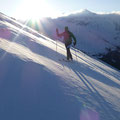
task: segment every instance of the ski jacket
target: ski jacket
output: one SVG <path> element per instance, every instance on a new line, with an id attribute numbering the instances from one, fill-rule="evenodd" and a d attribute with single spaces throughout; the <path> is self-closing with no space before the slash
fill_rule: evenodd
<path id="1" fill-rule="evenodd" d="M 76 39 L 72 32 L 68 31 L 66 31 L 60 34 L 58 32 L 57 35 L 59 37 L 64 37 L 64 42 L 66 47 L 70 45 L 71 43 L 72 45 L 72 37 L 74 41 L 73 44 L 76 45 Z"/>

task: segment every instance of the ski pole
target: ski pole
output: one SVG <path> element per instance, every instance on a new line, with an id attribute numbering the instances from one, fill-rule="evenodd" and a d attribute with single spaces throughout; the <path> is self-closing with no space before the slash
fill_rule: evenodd
<path id="1" fill-rule="evenodd" d="M 56 41 L 56 53 L 57 51 L 57 39 Z"/>
<path id="2" fill-rule="evenodd" d="M 78 61 L 77 56 L 77 49 L 75 47 L 76 57 L 76 61 Z"/>
<path id="3" fill-rule="evenodd" d="M 77 56 L 77 49 L 74 47 L 76 59 L 76 61 L 78 61 Z"/>

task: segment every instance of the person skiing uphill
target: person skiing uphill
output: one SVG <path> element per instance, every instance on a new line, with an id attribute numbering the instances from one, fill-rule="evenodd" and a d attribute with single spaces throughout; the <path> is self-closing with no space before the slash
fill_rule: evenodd
<path id="1" fill-rule="evenodd" d="M 59 33 L 58 29 L 56 29 L 56 32 L 58 37 L 62 37 L 63 35 L 64 39 L 64 43 L 67 51 L 67 60 L 71 60 L 69 59 L 73 60 L 72 55 L 70 51 L 70 47 L 74 45 L 75 47 L 76 43 L 76 39 L 72 32 L 69 31 L 67 26 L 66 25 L 65 30 L 63 33 Z M 73 41 L 74 39 L 74 43 Z"/>

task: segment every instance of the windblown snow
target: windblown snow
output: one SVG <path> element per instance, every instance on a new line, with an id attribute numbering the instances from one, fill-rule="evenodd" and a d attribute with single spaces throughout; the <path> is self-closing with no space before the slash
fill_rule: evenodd
<path id="1" fill-rule="evenodd" d="M 2 14 L 1 13 L 0 20 L 0 120 L 51 120 L 120 120 L 120 72 L 108 65 L 102 62 L 92 58 L 81 52 L 73 48 L 72 47 L 71 53 L 72 51 L 74 61 L 72 62 L 58 61 L 61 59 L 66 57 L 66 51 L 64 45 L 58 41 L 54 41 L 21 24 Z"/>

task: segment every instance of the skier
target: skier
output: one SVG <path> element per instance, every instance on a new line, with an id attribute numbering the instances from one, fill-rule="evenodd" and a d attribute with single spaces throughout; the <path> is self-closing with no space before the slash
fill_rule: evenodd
<path id="1" fill-rule="evenodd" d="M 58 29 L 56 29 L 56 32 L 58 37 L 62 37 L 63 35 L 64 39 L 64 43 L 67 51 L 67 60 L 73 60 L 72 55 L 70 51 L 70 47 L 74 45 L 75 47 L 76 43 L 76 39 L 72 32 L 69 31 L 67 26 L 65 26 L 65 31 L 63 33 L 59 33 Z M 73 37 L 74 43 L 72 40 Z"/>

